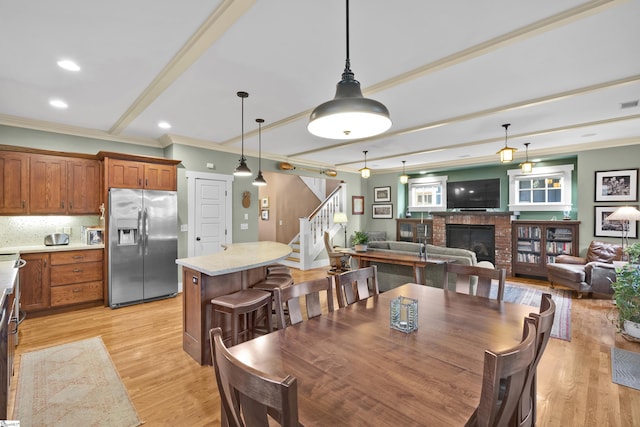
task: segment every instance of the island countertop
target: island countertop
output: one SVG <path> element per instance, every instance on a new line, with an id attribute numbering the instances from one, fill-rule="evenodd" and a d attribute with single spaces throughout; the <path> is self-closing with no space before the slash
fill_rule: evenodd
<path id="1" fill-rule="evenodd" d="M 280 261 L 287 257 L 292 251 L 290 246 L 280 243 L 268 241 L 259 242 L 239 243 L 227 245 L 225 250 L 217 253 L 194 257 L 176 259 L 177 264 L 200 272 L 210 276 L 216 276 L 245 270 L 266 265 Z"/>

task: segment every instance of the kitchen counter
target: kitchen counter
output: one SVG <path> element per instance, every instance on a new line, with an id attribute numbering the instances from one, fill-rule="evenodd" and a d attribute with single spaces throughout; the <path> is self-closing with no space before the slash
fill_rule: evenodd
<path id="1" fill-rule="evenodd" d="M 0 307 L 4 302 L 6 296 L 13 293 L 13 287 L 16 277 L 18 273 L 18 268 L 15 267 L 15 261 L 0 261 Z"/>
<path id="2" fill-rule="evenodd" d="M 64 251 L 79 250 L 104 249 L 104 244 L 89 245 L 80 243 L 71 243 L 67 245 L 47 246 L 43 244 L 41 245 L 29 245 L 10 247 L 4 247 L 0 248 L 0 253 L 17 253 L 24 254 L 29 253 L 52 252 Z"/>

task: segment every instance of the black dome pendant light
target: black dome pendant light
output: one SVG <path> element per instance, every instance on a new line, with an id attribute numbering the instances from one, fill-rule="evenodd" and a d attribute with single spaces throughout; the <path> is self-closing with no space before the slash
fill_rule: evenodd
<path id="1" fill-rule="evenodd" d="M 259 170 L 257 175 L 252 184 L 256 186 L 265 186 L 268 184 L 267 183 L 263 176 L 261 169 L 261 126 L 263 122 L 264 124 L 264 119 L 260 118 L 258 118 L 254 120 L 258 123 L 259 129 Z"/>
<path id="2" fill-rule="evenodd" d="M 363 97 L 359 81 L 355 80 L 354 75 L 350 68 L 349 43 L 349 0 L 346 0 L 346 55 L 345 68 L 341 79 L 336 86 L 335 98 L 318 106 L 312 111 L 307 128 L 310 133 L 317 136 L 330 139 L 355 139 L 371 137 L 383 133 L 391 127 L 391 121 L 388 109 L 381 103 L 375 100 Z"/>
<path id="3" fill-rule="evenodd" d="M 237 96 L 241 98 L 242 102 L 241 125 L 241 157 L 238 165 L 233 174 L 236 176 L 251 176 L 251 171 L 246 163 L 246 159 L 244 155 L 244 99 L 248 97 L 249 93 L 242 91 L 237 92 Z"/>

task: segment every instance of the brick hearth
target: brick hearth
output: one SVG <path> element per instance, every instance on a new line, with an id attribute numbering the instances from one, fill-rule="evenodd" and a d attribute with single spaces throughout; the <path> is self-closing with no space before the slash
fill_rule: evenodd
<path id="1" fill-rule="evenodd" d="M 495 256 L 497 268 L 505 268 L 508 276 L 512 275 L 511 261 L 512 257 L 511 230 L 511 218 L 512 212 L 433 212 L 433 245 L 446 246 L 446 224 L 453 224 L 478 225 L 493 225 L 495 228 Z"/>

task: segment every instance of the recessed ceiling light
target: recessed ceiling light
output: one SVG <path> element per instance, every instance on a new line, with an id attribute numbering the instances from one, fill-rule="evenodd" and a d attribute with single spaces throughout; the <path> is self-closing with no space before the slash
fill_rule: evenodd
<path id="1" fill-rule="evenodd" d="M 164 129 L 170 129 L 172 127 L 171 124 L 165 121 L 162 121 L 158 122 L 158 127 Z"/>
<path id="2" fill-rule="evenodd" d="M 51 99 L 49 102 L 50 105 L 56 108 L 63 109 L 64 109 L 68 108 L 68 104 L 64 101 L 60 99 Z"/>
<path id="3" fill-rule="evenodd" d="M 80 71 L 80 69 L 79 65 L 75 62 L 71 60 L 59 60 L 57 63 L 58 66 L 66 70 L 73 71 Z"/>

